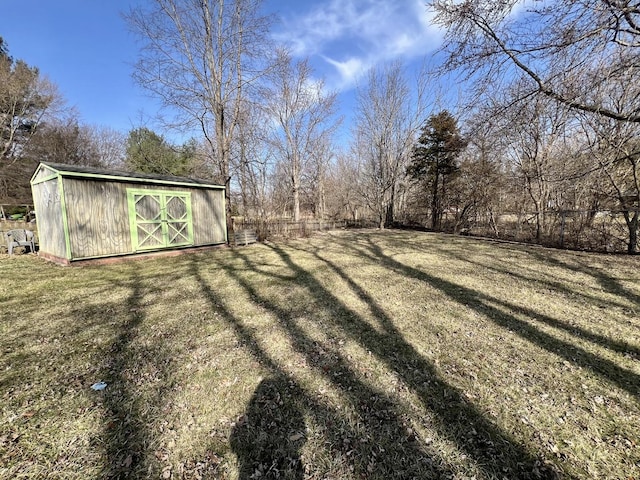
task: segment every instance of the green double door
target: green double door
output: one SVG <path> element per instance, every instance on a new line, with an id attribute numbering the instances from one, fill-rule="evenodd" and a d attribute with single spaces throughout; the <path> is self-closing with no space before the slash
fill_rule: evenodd
<path id="1" fill-rule="evenodd" d="M 183 246 L 193 245 L 193 230 L 190 192 L 127 189 L 131 237 L 134 251 L 150 250 Z"/>

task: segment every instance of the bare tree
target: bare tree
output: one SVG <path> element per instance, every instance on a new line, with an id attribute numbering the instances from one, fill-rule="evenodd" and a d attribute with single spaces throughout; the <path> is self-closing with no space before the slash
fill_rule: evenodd
<path id="1" fill-rule="evenodd" d="M 545 219 L 539 215 L 546 210 L 561 211 L 563 231 L 566 209 L 573 208 L 586 212 L 585 224 L 589 227 L 599 208 L 611 211 L 613 220 L 623 219 L 627 232 L 627 251 L 636 252 L 640 198 L 637 179 L 639 151 L 635 138 L 640 118 L 640 84 L 636 81 L 640 67 L 640 4 L 631 1 L 593 0 L 526 2 L 511 0 L 496 2 L 485 0 L 434 0 L 429 3 L 436 13 L 436 22 L 448 30 L 443 48 L 449 55 L 441 70 L 462 72 L 473 87 L 471 101 L 477 104 L 497 89 L 507 90 L 515 77 L 520 77 L 519 88 L 501 100 L 500 110 L 494 110 L 495 117 L 510 116 L 503 138 L 513 159 L 512 173 L 524 180 L 523 187 L 538 214 L 537 237 L 545 227 Z M 558 130 L 548 128 L 556 122 Z M 575 127 L 580 119 L 581 132 Z M 530 115 L 538 110 L 542 115 Z"/>
<path id="2" fill-rule="evenodd" d="M 245 105 L 238 127 L 237 141 L 233 144 L 234 154 L 232 158 L 232 168 L 236 173 L 235 178 L 237 182 L 240 196 L 241 215 L 265 220 L 269 213 L 269 181 L 275 158 L 274 148 L 268 140 L 269 130 L 267 126 L 269 121 L 263 109 L 258 105 Z"/>
<path id="3" fill-rule="evenodd" d="M 309 203 L 313 205 L 314 216 L 318 219 L 325 219 L 327 215 L 327 189 L 328 173 L 333 156 L 333 146 L 330 142 L 329 136 L 323 136 L 319 140 L 310 155 L 309 162 L 309 166 L 306 177 L 306 184 L 309 188 Z"/>
<path id="4" fill-rule="evenodd" d="M 314 158 L 318 167 L 318 156 L 330 143 L 330 139 L 338 124 L 335 118 L 336 102 L 336 93 L 326 93 L 323 81 L 314 79 L 312 70 L 307 61 L 293 62 L 287 52 L 279 51 L 280 67 L 273 72 L 266 96 L 265 110 L 273 125 L 272 142 L 278 153 L 281 164 L 286 172 L 291 191 L 293 218 L 295 222 L 300 220 L 300 199 L 304 170 Z"/>
<path id="5" fill-rule="evenodd" d="M 336 157 L 335 162 L 331 163 L 327 169 L 325 185 L 327 214 L 330 218 L 337 219 L 349 219 L 355 221 L 359 220 L 363 212 L 363 200 L 356 187 L 359 182 L 359 172 L 357 163 L 353 156 L 343 153 L 339 153 Z"/>
<path id="6" fill-rule="evenodd" d="M 620 121 L 640 123 L 640 85 L 636 82 L 640 68 L 640 4 L 626 0 L 587 0 L 534 2 L 477 0 L 432 0 L 429 5 L 436 11 L 435 22 L 448 30 L 443 48 L 450 54 L 444 65 L 446 70 L 461 69 L 467 73 L 467 78 L 478 80 L 477 87 L 482 90 L 487 81 L 494 83 L 504 79 L 510 81 L 514 73 L 523 74 L 530 80 L 528 94 L 542 94 L 575 110 L 587 112 Z M 635 92 L 621 108 L 613 104 L 605 93 L 612 88 L 616 88 L 622 82 L 627 83 L 627 87 Z"/>
<path id="7" fill-rule="evenodd" d="M 498 228 L 497 215 L 506 208 L 507 196 L 505 190 L 506 179 L 504 174 L 505 156 L 504 149 L 501 141 L 502 135 L 502 129 L 489 108 L 480 109 L 467 121 L 463 135 L 469 142 L 461 157 L 457 179 L 452 188 L 452 202 L 456 210 L 456 222 L 454 228 L 456 232 L 461 229 L 473 219 L 483 225 L 487 226 L 496 237 L 501 236 Z"/>
<path id="8" fill-rule="evenodd" d="M 164 106 L 176 113 L 174 126 L 184 129 L 199 128 L 208 147 L 211 163 L 217 167 L 217 180 L 226 184 L 227 226 L 231 230 L 231 197 L 230 192 L 232 143 L 235 139 L 247 92 L 264 73 L 270 19 L 260 15 L 260 0 L 152 0 L 131 10 L 126 17 L 132 29 L 143 42 L 139 60 L 135 67 L 134 78 L 138 83 L 160 99 Z"/>
<path id="9" fill-rule="evenodd" d="M 419 83 L 416 91 L 412 93 L 405 78 L 401 64 L 393 63 L 369 71 L 366 86 L 358 88 L 356 120 L 353 135 L 352 149 L 360 164 L 360 192 L 370 209 L 376 216 L 380 228 L 391 226 L 394 221 L 394 209 L 397 203 L 400 183 L 405 174 L 406 166 L 424 111 L 424 83 Z"/>
<path id="10" fill-rule="evenodd" d="M 122 169 L 124 165 L 126 139 L 126 135 L 122 132 L 107 126 L 84 126 L 85 134 L 88 139 L 94 146 L 98 159 L 99 164 L 106 168 L 115 169 Z"/>
<path id="11" fill-rule="evenodd" d="M 535 221 L 535 240 L 540 242 L 548 227 L 548 211 L 556 207 L 553 198 L 554 188 L 564 175 L 564 164 L 567 158 L 560 153 L 564 153 L 563 142 L 566 138 L 569 119 L 568 109 L 563 105 L 543 97 L 527 98 L 514 103 L 512 98 L 520 98 L 519 85 L 517 81 L 515 86 L 508 92 L 506 101 L 509 105 L 508 109 L 501 108 L 502 114 L 499 118 L 501 125 L 501 143 L 504 147 L 510 170 L 527 195 Z"/>
<path id="12" fill-rule="evenodd" d="M 6 44 L 0 36 L 0 200 L 20 203 L 30 202 L 29 179 L 36 165 L 24 158 L 24 150 L 37 131 L 42 121 L 56 111 L 62 104 L 62 99 L 54 85 L 40 75 L 38 69 L 27 65 L 24 61 L 16 60 L 9 56 Z"/>
<path id="13" fill-rule="evenodd" d="M 599 116 L 589 115 L 583 115 L 582 120 L 583 131 L 587 140 L 586 145 L 588 154 L 597 164 L 589 171 L 592 175 L 597 175 L 599 181 L 595 182 L 599 194 L 608 200 L 608 206 L 613 215 L 622 214 L 627 230 L 627 253 L 636 253 L 638 249 L 638 232 L 640 221 L 640 139 L 640 129 L 637 124 L 619 122 Z"/>
<path id="14" fill-rule="evenodd" d="M 35 164 L 40 161 L 46 161 L 76 165 L 101 166 L 99 152 L 90 135 L 90 129 L 80 124 L 76 116 L 72 115 L 64 119 L 58 119 L 42 123 L 22 152 L 23 158 L 29 159 Z"/>

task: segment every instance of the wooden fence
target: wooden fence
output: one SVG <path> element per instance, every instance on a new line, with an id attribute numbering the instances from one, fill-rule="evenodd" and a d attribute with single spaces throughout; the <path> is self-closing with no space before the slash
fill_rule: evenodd
<path id="1" fill-rule="evenodd" d="M 292 238 L 307 237 L 315 232 L 349 228 L 371 228 L 375 226 L 375 222 L 368 220 L 319 220 L 311 219 L 295 222 L 291 220 L 283 219 L 243 219 L 234 219 L 233 226 L 234 231 L 245 230 L 254 230 L 259 240 L 263 240 L 277 238 Z"/>

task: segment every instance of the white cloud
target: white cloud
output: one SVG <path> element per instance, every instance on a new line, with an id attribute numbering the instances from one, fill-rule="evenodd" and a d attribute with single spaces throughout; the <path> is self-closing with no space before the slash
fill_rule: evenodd
<path id="1" fill-rule="evenodd" d="M 295 56 L 321 57 L 331 69 L 326 73 L 331 87 L 342 90 L 352 87 L 363 74 L 370 68 L 381 62 L 397 59 L 408 61 L 425 55 L 439 46 L 443 35 L 431 22 L 431 15 L 428 11 L 423 0 L 331 0 L 318 4 L 303 16 L 283 18 L 283 30 L 278 33 L 277 39 L 289 44 Z"/>
<path id="2" fill-rule="evenodd" d="M 372 66 L 369 62 L 365 62 L 361 59 L 352 57 L 344 61 L 339 61 L 323 56 L 324 60 L 335 68 L 339 76 L 341 85 L 333 85 L 333 87 L 339 90 L 348 86 L 352 85 Z"/>

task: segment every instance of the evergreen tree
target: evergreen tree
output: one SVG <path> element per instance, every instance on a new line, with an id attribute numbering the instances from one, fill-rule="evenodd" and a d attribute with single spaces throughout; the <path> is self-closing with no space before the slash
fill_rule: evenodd
<path id="1" fill-rule="evenodd" d="M 426 123 L 421 130 L 420 136 L 412 151 L 411 163 L 408 169 L 409 176 L 416 180 L 424 182 L 430 193 L 431 228 L 438 230 L 441 226 L 441 222 L 444 209 L 444 201 L 446 197 L 448 181 L 455 175 L 458 169 L 457 159 L 466 146 L 466 142 L 459 132 L 456 119 L 446 110 L 430 116 Z"/>
<path id="2" fill-rule="evenodd" d="M 125 164 L 127 168 L 133 171 L 166 175 L 187 176 L 192 174 L 193 161 L 195 154 L 195 146 L 191 143 L 185 144 L 181 149 L 173 146 L 160 135 L 145 127 L 141 127 L 130 131 L 126 146 L 126 155 Z"/>

